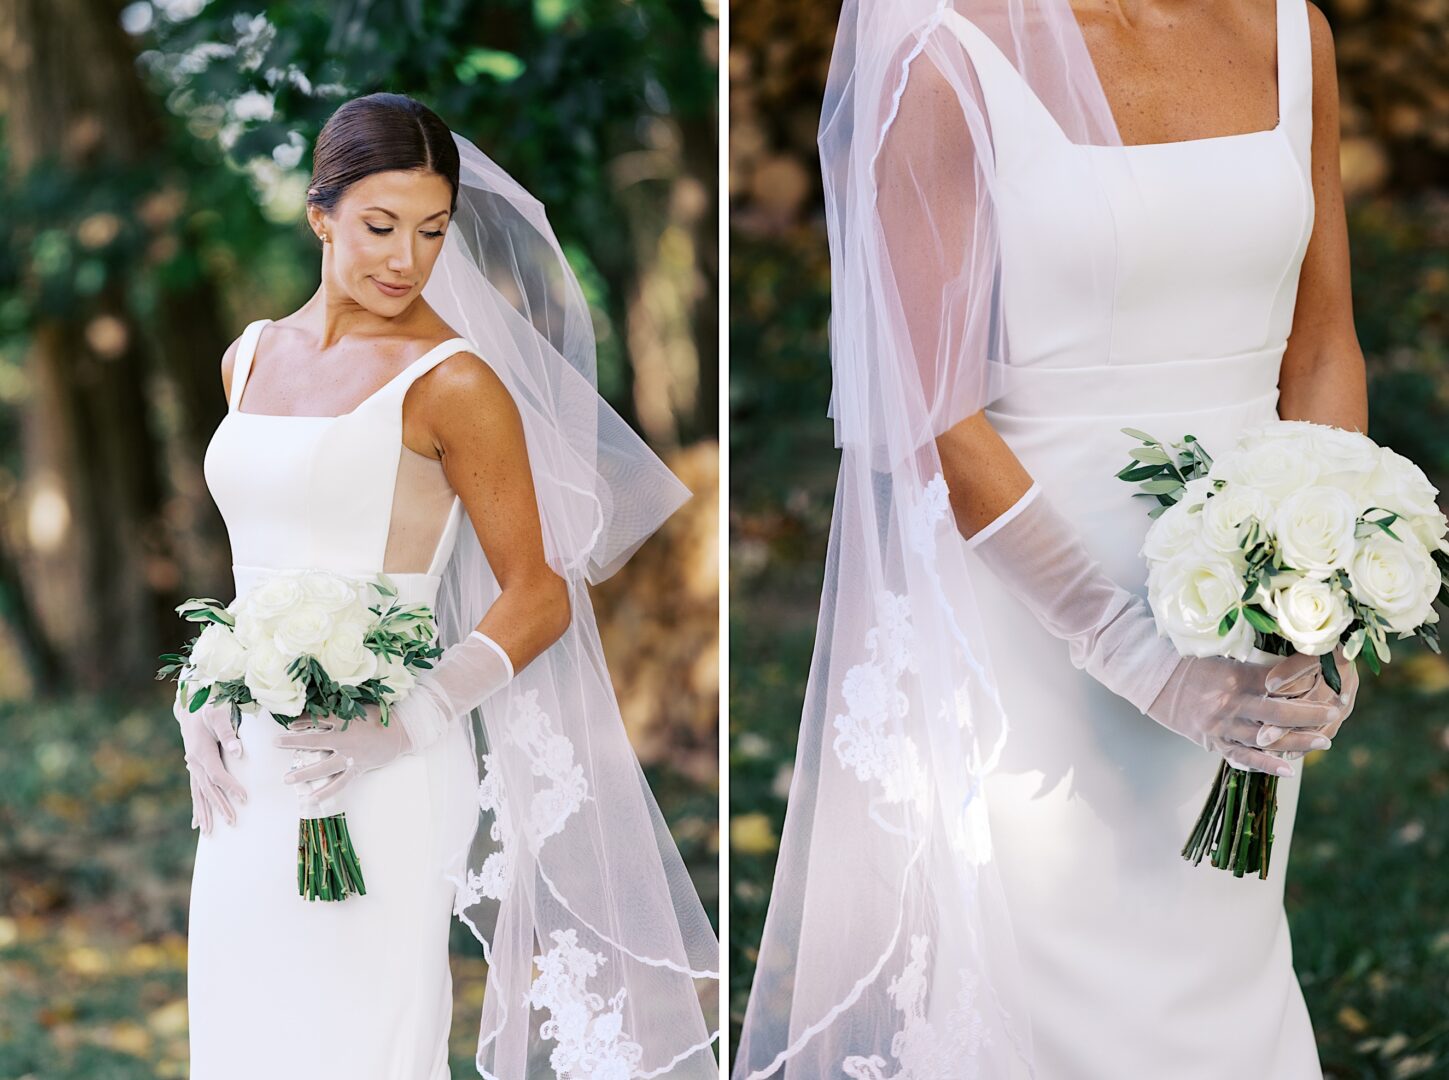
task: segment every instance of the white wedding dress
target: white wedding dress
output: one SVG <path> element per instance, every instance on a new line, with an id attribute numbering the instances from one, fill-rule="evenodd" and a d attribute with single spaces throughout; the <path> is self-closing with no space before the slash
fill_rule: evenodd
<path id="1" fill-rule="evenodd" d="M 479 816 L 476 763 L 464 728 L 456 724 L 427 749 L 356 777 L 337 799 L 359 856 L 367 892 L 339 902 L 309 901 L 299 896 L 296 876 L 298 809 L 296 790 L 282 784 L 293 754 L 270 741 L 284 729 L 262 708 L 241 719 L 241 758 L 225 760 L 248 794 L 232 826 L 218 813 L 211 834 L 198 837 L 189 911 L 188 992 L 192 1080 L 444 1080 L 450 1075 L 447 1046 L 452 1007 L 448 944 L 455 890 L 446 875 L 459 873 Z M 267 415 L 238 409 L 260 335 L 269 319 L 251 323 L 241 336 L 226 414 L 206 450 L 204 475 L 229 531 L 238 596 L 270 569 L 306 566 L 369 577 L 382 570 L 392 577 L 404 602 L 432 603 L 457 535 L 463 506 L 437 463 L 402 443 L 402 401 L 410 384 L 438 363 L 472 347 L 461 337 L 442 343 L 415 361 L 348 412 L 337 416 Z"/>
<path id="2" fill-rule="evenodd" d="M 1210 452 L 1230 447 L 1241 430 L 1275 419 L 1278 375 L 1314 214 L 1310 176 L 1311 72 L 1305 0 L 1278 0 L 1278 124 L 1274 129 L 1180 142 L 1111 147 L 1073 144 L 990 39 L 957 13 L 944 16 L 974 63 L 990 114 L 999 184 L 995 195 L 1007 258 L 1001 284 L 1015 383 L 985 414 L 1115 581 L 1145 597 L 1145 566 L 1139 550 L 1151 519 L 1136 487 L 1115 478 L 1136 441 L 1118 429 L 1134 426 L 1168 442 L 1193 433 Z M 1151 721 L 1070 663 L 1067 653 L 968 551 L 1011 733 L 1001 768 L 986 782 L 993 846 L 1024 967 L 1039 1080 L 1311 1080 L 1322 1077 L 1312 1029 L 1294 970 L 1282 898 L 1301 779 L 1281 780 L 1271 872 L 1266 881 L 1188 863 L 1180 855 L 1221 759 Z M 1117 260 L 1110 294 L 1089 296 L 1094 260 L 1106 248 Z M 1090 164 L 1107 184 L 1071 180 Z M 1131 166 L 1137 188 L 1113 188 Z"/>

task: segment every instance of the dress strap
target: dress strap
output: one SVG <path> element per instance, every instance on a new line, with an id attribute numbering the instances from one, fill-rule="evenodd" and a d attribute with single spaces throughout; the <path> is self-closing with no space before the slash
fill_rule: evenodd
<path id="1" fill-rule="evenodd" d="M 1312 101 L 1313 95 L 1311 45 L 1306 0 L 1277 0 L 1277 64 L 1279 123 L 1304 169 L 1310 167 L 1313 118 Z"/>
<path id="2" fill-rule="evenodd" d="M 249 323 L 240 337 L 230 384 L 229 411 L 237 411 L 240 398 L 251 369 L 261 330 L 272 320 L 262 319 Z"/>
<path id="3" fill-rule="evenodd" d="M 388 401 L 400 403 L 413 382 L 439 363 L 459 352 L 467 352 L 477 355 L 475 347 L 462 337 L 456 337 L 438 344 L 411 363 L 361 403 L 367 405 Z M 399 408 L 398 417 L 402 416 Z"/>
<path id="4" fill-rule="evenodd" d="M 968 57 L 979 83 L 990 128 L 995 168 L 999 175 L 1013 165 L 1027 162 L 1040 147 L 1070 143 L 1063 129 L 1026 80 L 987 33 L 972 21 L 948 7 L 942 14 L 941 25 L 957 38 Z"/>

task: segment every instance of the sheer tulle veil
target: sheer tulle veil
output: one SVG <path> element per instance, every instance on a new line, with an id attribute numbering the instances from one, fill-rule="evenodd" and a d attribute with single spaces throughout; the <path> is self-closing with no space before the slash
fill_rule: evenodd
<path id="1" fill-rule="evenodd" d="M 423 297 L 501 377 L 521 413 L 549 565 L 568 582 L 573 619 L 563 636 L 467 718 L 478 759 L 478 783 L 463 790 L 440 775 L 434 789 L 460 813 L 476 812 L 480 822 L 469 848 L 451 853 L 444 871 L 457 887 L 455 913 L 481 941 L 489 967 L 475 1062 L 480 1075 L 503 1080 L 546 1074 L 573 1077 L 717 1077 L 718 941 L 625 734 L 586 586 L 610 576 L 689 495 L 685 488 L 596 392 L 595 339 L 587 303 L 539 203 L 470 141 L 454 133 L 462 164 L 457 207 Z M 453 644 L 473 630 L 499 591 L 475 531 L 465 515 L 436 599 L 441 644 Z"/>
<path id="2" fill-rule="evenodd" d="M 841 456 L 817 634 L 771 899 L 733 1073 L 734 1078 L 1004 1078 L 1036 1075 L 1024 981 L 994 862 L 983 780 L 998 765 L 1012 726 L 996 694 L 990 631 L 976 609 L 968 561 L 952 515 L 935 439 L 1009 390 L 1013 368 L 1000 269 L 1012 255 L 1003 241 L 1006 185 L 1033 185 L 1032 207 L 1051 207 L 1053 185 L 1107 189 L 1124 199 L 1139 191 L 1079 26 L 1068 0 L 846 0 L 839 23 L 818 132 L 831 260 L 833 389 L 830 408 Z M 1071 176 L 1031 161 L 1029 146 L 1010 162 L 997 160 L 991 119 L 1040 109 L 1081 153 L 1042 159 L 1070 163 Z M 1109 238 L 1084 276 L 1084 303 L 1110 303 L 1115 249 Z M 972 59 L 996 65 L 989 78 Z"/>

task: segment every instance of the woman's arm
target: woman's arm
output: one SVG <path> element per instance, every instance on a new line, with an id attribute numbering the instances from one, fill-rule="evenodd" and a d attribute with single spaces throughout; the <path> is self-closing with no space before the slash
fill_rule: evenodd
<path id="1" fill-rule="evenodd" d="M 888 131 L 877 159 L 878 181 L 877 202 L 885 248 L 922 396 L 929 403 L 953 397 L 952 380 L 961 380 L 960 365 L 971 364 L 979 368 L 985 361 L 954 354 L 968 338 L 958 321 L 968 318 L 973 306 L 949 294 L 968 257 L 987 257 L 984 252 L 973 252 L 979 213 L 976 150 L 955 86 L 924 53 L 913 61 L 898 107 L 897 118 Z M 936 442 L 956 524 L 962 535 L 968 537 L 1009 509 L 1029 488 L 1033 478 L 980 410 L 949 427 Z M 980 94 L 973 68 L 954 76 L 971 79 L 975 93 Z"/>
<path id="2" fill-rule="evenodd" d="M 564 633 L 571 619 L 567 584 L 546 563 L 537 503 L 521 418 L 509 392 L 493 369 L 468 352 L 446 359 L 415 385 L 431 436 L 440 453 L 445 474 L 462 501 L 502 591 L 476 628 L 503 648 L 518 672 Z"/>
<path id="3" fill-rule="evenodd" d="M 1326 18 L 1314 4 L 1307 3 L 1312 53 L 1313 107 L 1311 170 L 1316 216 L 1301 270 L 1293 324 L 1280 371 L 1278 415 L 1283 419 L 1309 421 L 1367 433 L 1368 417 L 1364 358 L 1356 336 L 1352 308 L 1349 251 L 1339 159 L 1339 104 L 1334 43 Z"/>

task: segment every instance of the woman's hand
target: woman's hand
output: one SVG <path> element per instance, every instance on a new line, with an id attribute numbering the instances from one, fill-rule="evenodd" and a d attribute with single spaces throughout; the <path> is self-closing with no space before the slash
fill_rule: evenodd
<path id="1" fill-rule="evenodd" d="M 218 809 L 230 825 L 236 823 L 236 812 L 232 800 L 245 804 L 247 796 L 240 782 L 230 774 L 222 757 L 221 745 L 234 757 L 240 756 L 243 747 L 232 728 L 230 704 L 206 704 L 194 712 L 188 710 L 179 694 L 173 706 L 173 713 L 181 730 L 186 764 L 190 777 L 193 812 L 192 827 L 200 829 L 203 834 L 209 834 Z"/>
<path id="2" fill-rule="evenodd" d="M 1360 681 L 1356 664 L 1344 657 L 1342 645 L 1333 650 L 1334 661 L 1339 675 L 1341 690 L 1337 695 L 1332 691 L 1324 677 L 1318 657 L 1298 654 L 1286 658 L 1270 670 L 1265 680 L 1265 687 L 1272 696 L 1291 698 L 1295 700 L 1335 706 L 1325 723 L 1314 730 L 1332 741 L 1343 722 L 1353 710 Z M 1270 751 L 1284 749 L 1277 744 L 1285 729 L 1271 725 L 1263 725 L 1257 736 L 1259 744 Z M 1300 752 L 1287 755 L 1291 757 L 1302 756 Z"/>
<path id="3" fill-rule="evenodd" d="M 359 774 L 384 766 L 413 749 L 405 727 L 399 720 L 398 707 L 393 707 L 388 725 L 381 724 L 379 707 L 374 704 L 364 705 L 364 716 L 346 722 L 335 716 L 299 719 L 272 740 L 275 746 L 296 750 L 325 752 L 327 756 L 316 762 L 289 770 L 282 778 L 289 785 L 324 779 L 328 782 L 301 796 L 304 804 L 318 804 L 335 797 Z"/>

